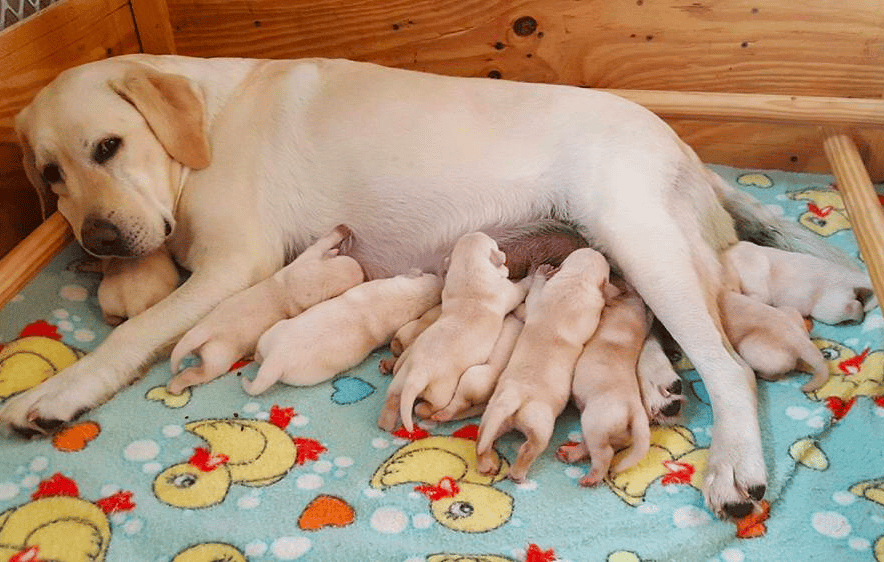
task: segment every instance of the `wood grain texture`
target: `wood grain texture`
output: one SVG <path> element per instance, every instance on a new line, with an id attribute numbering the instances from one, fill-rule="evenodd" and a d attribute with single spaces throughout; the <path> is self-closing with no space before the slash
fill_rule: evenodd
<path id="1" fill-rule="evenodd" d="M 703 0 L 695 2 L 671 3 L 643 0 L 285 0 L 167 0 L 179 53 L 200 56 L 245 56 L 283 58 L 313 56 L 349 58 L 444 74 L 471 76 L 498 76 L 508 79 L 611 88 L 768 93 L 846 97 L 879 97 L 884 87 L 884 0 L 819 0 L 795 1 Z"/>
<path id="2" fill-rule="evenodd" d="M 884 218 L 879 201 L 856 145 L 850 136 L 837 128 L 825 128 L 824 150 L 830 162 L 862 255 L 868 269 L 879 303 L 884 295 Z"/>
<path id="3" fill-rule="evenodd" d="M 140 48 L 129 5 L 125 0 L 70 0 L 52 5 L 33 17 L 27 19 L 0 33 L 0 256 L 39 223 L 40 217 L 35 195 L 21 168 L 21 155 L 13 129 L 13 118 L 31 99 L 39 89 L 53 79 L 59 72 L 72 66 L 118 54 L 138 52 Z"/>
<path id="4" fill-rule="evenodd" d="M 0 308 L 11 299 L 35 276 L 42 270 L 55 255 L 74 238 L 67 221 L 57 212 L 52 215 L 12 250 L 0 259 Z"/>
<path id="5" fill-rule="evenodd" d="M 165 0 L 130 0 L 133 14 L 141 47 L 141 52 L 151 54 L 177 54 L 167 5 Z"/>

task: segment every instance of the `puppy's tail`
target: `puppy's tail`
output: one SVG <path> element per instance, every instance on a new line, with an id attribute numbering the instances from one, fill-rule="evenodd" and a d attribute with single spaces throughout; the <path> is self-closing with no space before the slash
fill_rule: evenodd
<path id="1" fill-rule="evenodd" d="M 826 361 L 820 350 L 808 339 L 800 351 L 800 359 L 809 365 L 812 370 L 813 374 L 812 378 L 802 386 L 802 391 L 809 393 L 818 389 L 824 385 L 830 378 L 830 372 Z"/>
<path id="2" fill-rule="evenodd" d="M 650 449 L 650 425 L 643 408 L 638 409 L 631 422 L 632 436 L 632 443 L 631 448 L 627 455 L 618 463 L 614 469 L 614 473 L 618 473 L 628 469 L 640 462 L 648 453 Z"/>
<path id="3" fill-rule="evenodd" d="M 821 237 L 803 227 L 797 222 L 784 219 L 762 204 L 759 200 L 747 193 L 730 185 L 721 176 L 706 167 L 706 174 L 724 208 L 734 220 L 738 238 L 760 245 L 813 255 L 856 271 L 861 270 L 858 261 L 839 248 L 827 242 Z"/>
<path id="4" fill-rule="evenodd" d="M 170 357 L 170 370 L 175 375 L 179 370 L 182 359 L 199 348 L 206 343 L 209 335 L 207 331 L 202 329 L 202 325 L 197 325 L 184 334 L 172 350 Z"/>

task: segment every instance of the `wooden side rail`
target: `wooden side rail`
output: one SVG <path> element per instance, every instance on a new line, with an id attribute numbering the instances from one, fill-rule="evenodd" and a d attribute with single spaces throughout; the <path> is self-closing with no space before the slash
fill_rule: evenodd
<path id="1" fill-rule="evenodd" d="M 55 212 L 35 230 L 6 255 L 0 259 L 0 306 L 4 305 L 10 300 L 58 254 L 73 238 L 73 234 L 67 222 L 59 213 Z"/>
<path id="2" fill-rule="evenodd" d="M 869 272 L 879 303 L 884 304 L 884 228 L 884 219 L 878 197 L 855 144 L 851 137 L 837 130 L 826 128 L 823 146 L 835 176 L 859 247 Z"/>
<path id="3" fill-rule="evenodd" d="M 687 92 L 639 90 L 600 89 L 620 96 L 640 104 L 666 119 L 688 119 L 782 124 L 823 125 L 884 128 L 884 100 L 869 98 L 846 98 L 778 95 Z"/>

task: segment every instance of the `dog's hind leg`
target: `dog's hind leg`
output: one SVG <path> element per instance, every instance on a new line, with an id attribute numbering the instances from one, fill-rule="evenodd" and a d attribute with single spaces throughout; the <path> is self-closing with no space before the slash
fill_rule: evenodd
<path id="1" fill-rule="evenodd" d="M 618 213 L 618 222 L 606 225 L 607 230 L 595 229 L 599 241 L 655 314 L 690 358 L 705 383 L 710 397 L 714 418 L 713 437 L 704 493 L 710 509 L 719 516 L 743 517 L 753 509 L 752 501 L 762 499 L 766 486 L 766 475 L 757 410 L 754 374 L 732 349 L 723 334 L 718 316 L 717 295 L 720 289 L 720 265 L 713 249 L 696 218 L 714 216 L 715 209 L 707 213 L 678 212 L 672 208 L 680 203 L 672 200 L 681 197 L 692 200 L 681 204 L 693 209 L 705 195 L 699 186 L 675 185 L 665 196 L 667 209 L 649 208 L 632 213 Z M 649 178 L 625 174 L 630 181 Z M 723 228 L 721 224 L 710 228 Z"/>

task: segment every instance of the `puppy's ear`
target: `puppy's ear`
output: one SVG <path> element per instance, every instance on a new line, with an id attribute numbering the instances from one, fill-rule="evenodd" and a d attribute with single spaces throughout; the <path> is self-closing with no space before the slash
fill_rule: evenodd
<path id="1" fill-rule="evenodd" d="M 42 219 L 46 219 L 49 211 L 50 201 L 52 195 L 49 187 L 42 178 L 40 173 L 36 167 L 36 159 L 34 151 L 24 131 L 24 126 L 28 108 L 24 108 L 17 116 L 15 120 L 15 129 L 23 155 L 23 167 L 27 177 L 37 192 L 40 204 Z"/>
<path id="2" fill-rule="evenodd" d="M 211 155 L 207 132 L 205 109 L 202 96 L 192 82 L 182 76 L 160 72 L 138 65 L 132 67 L 122 78 L 110 81 L 110 87 L 131 104 L 141 113 L 160 142 L 172 158 L 193 169 L 205 168 L 210 163 Z"/>
<path id="3" fill-rule="evenodd" d="M 504 252 L 496 248 L 492 248 L 490 254 L 490 261 L 495 267 L 499 267 L 505 265 L 506 260 L 506 256 Z"/>

